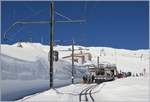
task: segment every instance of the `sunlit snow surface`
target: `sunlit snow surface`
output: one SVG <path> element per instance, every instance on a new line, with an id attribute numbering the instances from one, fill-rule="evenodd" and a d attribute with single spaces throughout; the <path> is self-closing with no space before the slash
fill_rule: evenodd
<path id="1" fill-rule="evenodd" d="M 1 83 L 2 93 L 2 99 L 5 100 L 13 100 L 18 99 L 27 95 L 31 94 L 48 89 L 49 85 L 49 67 L 48 56 L 49 46 L 47 46 L 37 43 L 22 43 L 23 47 L 24 48 L 21 48 L 17 47 L 17 44 L 11 45 L 1 45 L 1 71 L 2 71 L 1 75 L 2 79 Z M 136 50 L 136 51 L 121 49 L 117 49 L 105 47 L 91 47 L 75 46 L 75 49 L 83 48 L 90 49 L 82 52 L 90 52 L 92 55 L 92 59 L 91 63 L 97 65 L 97 57 L 101 54 L 100 58 L 100 62 L 106 62 L 112 63 L 117 65 L 117 69 L 119 70 L 126 71 L 130 71 L 133 73 L 142 72 L 144 68 L 145 68 L 148 73 L 149 71 L 149 50 Z M 57 87 L 67 85 L 71 83 L 71 61 L 68 61 L 61 58 L 63 57 L 71 54 L 71 51 L 65 51 L 72 47 L 70 46 L 55 46 L 54 49 L 59 51 L 59 55 L 60 59 L 59 61 L 54 63 L 54 86 Z M 80 82 L 81 79 L 80 79 L 83 74 L 85 74 L 86 70 L 87 69 L 77 66 L 76 67 L 76 72 L 77 72 L 75 76 L 76 80 L 76 82 Z M 119 88 L 111 88 L 115 90 L 116 90 L 114 95 L 118 93 Z M 138 80 L 132 79 L 137 82 L 137 86 L 140 81 L 137 79 Z M 129 79 L 129 84 L 133 82 L 131 77 L 131 82 Z M 118 86 L 119 84 L 118 80 L 113 83 L 118 83 Z M 110 93 L 110 97 L 114 97 L 116 96 L 111 96 L 111 91 Z M 79 53 L 79 51 L 75 51 L 75 53 Z M 126 87 L 125 87 L 127 89 L 131 89 Z M 148 96 L 144 95 L 142 95 L 146 97 Z M 142 80 L 146 80 L 145 78 Z M 143 83 L 143 87 L 145 87 L 144 85 Z M 103 52 L 100 51 L 103 50 Z M 142 54 L 142 59 L 141 57 Z"/>
<path id="2" fill-rule="evenodd" d="M 149 99 L 148 76 L 143 76 L 145 77 L 131 77 L 120 79 L 110 82 L 106 82 L 101 84 L 95 88 L 92 92 L 93 93 L 92 95 L 95 101 L 96 102 L 118 102 L 122 101 L 133 102 L 148 102 L 149 100 Z M 53 89 L 40 93 L 35 94 L 31 96 L 28 96 L 20 100 L 19 101 L 19 102 L 21 101 L 30 102 L 35 101 L 54 102 L 79 102 L 79 95 L 82 90 L 91 85 L 85 84 L 73 84 L 75 85 L 71 85 L 64 87 L 60 88 L 56 88 L 56 90 L 53 90 Z M 88 102 L 92 102 L 93 101 L 89 98 Z M 82 97 L 83 99 L 81 100 L 85 100 L 83 95 Z"/>
<path id="3" fill-rule="evenodd" d="M 1 78 L 2 78 L 1 82 L 1 86 L 2 100 L 13 100 L 18 99 L 27 95 L 28 95 L 41 91 L 43 91 L 49 88 L 49 67 L 48 56 L 49 46 L 45 47 L 40 44 L 23 43 L 23 48 L 20 48 L 14 45 L 1 45 Z M 72 73 L 71 75 L 72 67 L 71 62 L 66 61 L 60 58 L 59 62 L 54 62 L 54 87 L 58 87 L 66 85 L 71 84 L 71 79 Z M 81 67 L 77 66 L 75 66 L 76 71 L 75 78 L 75 82 L 80 82 L 82 75 L 84 75 L 87 71 L 87 70 Z"/>

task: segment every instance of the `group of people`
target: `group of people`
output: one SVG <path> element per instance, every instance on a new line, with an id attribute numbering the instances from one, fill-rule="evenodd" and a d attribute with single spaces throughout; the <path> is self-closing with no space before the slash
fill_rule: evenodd
<path id="1" fill-rule="evenodd" d="M 144 73 L 136 73 L 131 76 L 135 77 L 144 76 Z"/>
<path id="2" fill-rule="evenodd" d="M 127 77 L 131 76 L 136 77 L 144 76 L 146 74 L 146 70 L 145 67 L 141 73 L 136 73 L 126 72 L 122 72 L 120 69 L 120 73 L 118 73 L 117 77 L 120 78 Z"/>
<path id="3" fill-rule="evenodd" d="M 145 67 L 141 73 L 133 73 L 132 75 L 133 77 L 137 77 L 144 76 L 146 74 L 146 70 Z"/>
<path id="4" fill-rule="evenodd" d="M 95 77 L 94 75 L 85 75 L 81 78 L 83 78 L 83 83 L 94 83 Z"/>

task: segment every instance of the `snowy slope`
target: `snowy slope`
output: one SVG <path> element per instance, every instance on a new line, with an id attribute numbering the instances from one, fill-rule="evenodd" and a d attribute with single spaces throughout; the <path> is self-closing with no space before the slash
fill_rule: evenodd
<path id="1" fill-rule="evenodd" d="M 149 77 L 150 76 L 146 75 L 143 77 L 131 77 L 120 79 L 115 80 L 115 81 L 104 83 L 105 84 L 103 88 L 102 88 L 98 94 L 95 94 L 95 99 L 97 100 L 105 102 L 106 101 L 113 101 L 118 102 L 122 101 L 135 102 L 148 102 L 150 101 L 149 98 Z M 96 91 L 100 89 L 99 88 L 96 88 L 92 91 Z"/>
<path id="2" fill-rule="evenodd" d="M 16 44 L 11 46 L 9 45 L 1 45 L 1 71 L 2 69 L 1 75 L 2 79 L 1 84 L 2 90 L 2 100 L 12 100 L 17 99 L 26 95 L 41 91 L 48 89 L 49 85 L 49 72 L 48 51 L 48 47 L 43 46 L 40 44 L 22 43 L 23 47 L 24 48 L 20 48 L 16 46 Z M 58 62 L 54 62 L 54 87 L 57 87 L 70 84 L 71 82 L 71 75 L 72 77 L 71 70 L 72 70 L 71 63 L 66 61 L 62 59 L 61 58 Z M 86 73 L 86 70 L 80 67 L 76 66 L 75 65 L 76 70 L 75 79 L 76 82 L 79 82 L 81 79 L 83 74 Z"/>
<path id="3" fill-rule="evenodd" d="M 5 100 L 11 100 L 19 98 L 24 96 L 30 94 L 47 89 L 48 89 L 49 83 L 49 67 L 48 56 L 49 46 L 44 45 L 37 43 L 22 43 L 23 47 L 24 48 L 21 48 L 17 47 L 17 44 L 11 45 L 1 45 L 1 63 L 2 75 L 1 73 L 2 79 L 2 99 Z M 136 51 L 121 49 L 117 49 L 105 47 L 91 47 L 75 46 L 75 49 L 83 48 L 90 49 L 82 52 L 90 52 L 92 55 L 92 62 L 90 63 L 95 63 L 93 64 L 97 65 L 97 56 L 100 56 L 100 52 L 103 48 L 103 53 L 101 53 L 100 61 L 101 62 L 108 61 L 117 65 L 118 70 L 126 71 L 130 71 L 134 73 L 143 71 L 143 68 L 146 68 L 147 72 L 149 72 L 149 50 L 136 50 Z M 65 85 L 71 83 L 71 61 L 65 61 L 62 57 L 66 56 L 71 54 L 71 51 L 65 51 L 72 47 L 70 46 L 60 46 L 58 45 L 54 47 L 54 49 L 59 51 L 60 59 L 59 61 L 54 63 L 54 86 L 56 87 Z M 82 75 L 85 74 L 86 70 L 85 68 L 82 68 L 76 65 L 76 72 L 77 72 L 75 76 L 76 78 L 76 82 L 78 81 L 79 82 Z M 80 51 L 75 51 L 76 54 Z M 142 59 L 141 57 L 142 54 Z"/>
<path id="4" fill-rule="evenodd" d="M 96 65 L 97 65 L 97 56 L 100 56 L 100 63 L 104 62 L 108 62 L 114 64 L 118 65 L 117 66 L 118 71 L 130 71 L 134 73 L 138 73 L 143 71 L 144 67 L 149 73 L 149 61 L 150 57 L 149 55 L 149 51 L 148 49 L 132 50 L 122 49 L 118 49 L 106 47 L 89 47 L 79 46 L 75 46 L 75 49 L 78 49 L 82 47 L 84 49 L 89 49 L 88 51 L 86 50 L 81 51 L 84 52 L 90 52 L 92 55 L 92 63 Z M 61 51 L 62 48 L 63 50 L 63 46 L 56 46 L 55 49 L 60 50 L 61 56 L 62 57 L 68 55 L 72 54 L 71 53 L 71 51 Z M 70 46 L 65 46 L 64 49 L 66 50 L 72 47 Z M 79 53 L 79 51 L 75 51 L 75 53 Z M 103 50 L 103 52 L 100 51 Z"/>
<path id="5" fill-rule="evenodd" d="M 134 73 L 138 72 L 138 73 L 143 71 L 143 70 L 145 67 L 148 71 L 149 69 L 149 51 L 147 50 L 138 50 L 132 51 L 134 50 L 117 49 L 112 48 L 100 47 L 91 47 L 90 50 L 95 58 L 95 62 L 96 60 L 96 56 L 100 55 L 100 52 L 103 49 L 104 50 L 103 53 L 101 53 L 102 56 L 100 56 L 100 60 L 101 62 L 106 61 L 111 62 L 109 63 L 113 63 L 117 65 L 117 69 L 119 70 L 126 71 L 130 71 Z M 105 56 L 102 54 L 105 53 Z M 141 56 L 141 55 L 143 55 L 142 59 Z"/>

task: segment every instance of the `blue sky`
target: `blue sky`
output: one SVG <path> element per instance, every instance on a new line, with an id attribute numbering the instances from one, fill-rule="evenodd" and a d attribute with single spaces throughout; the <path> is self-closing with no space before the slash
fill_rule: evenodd
<path id="1" fill-rule="evenodd" d="M 102 46 L 119 48 L 132 49 L 147 49 L 149 40 L 149 20 L 148 1 L 130 2 L 132 1 L 125 2 L 113 1 L 109 2 L 99 1 L 91 2 L 93 1 L 85 2 L 80 1 L 76 2 L 70 2 L 66 1 L 62 2 L 58 1 L 60 2 L 55 2 L 55 10 L 60 13 L 72 19 L 84 19 L 87 21 L 84 23 L 55 23 L 55 40 L 69 41 L 73 38 L 76 42 L 76 44 L 87 46 Z M 22 2 L 2 2 L 2 24 L 2 37 L 7 28 L 16 21 L 31 20 L 50 20 L 50 2 Z M 7 33 L 8 41 L 4 41 L 2 38 L 2 43 L 7 43 L 12 44 L 20 40 L 24 41 L 28 41 L 30 35 L 34 42 L 40 42 L 44 44 L 48 44 L 49 40 L 50 25 L 48 24 L 39 25 L 35 24 L 30 25 L 17 25 L 11 30 Z M 56 14 L 55 14 L 55 20 L 66 20 Z"/>

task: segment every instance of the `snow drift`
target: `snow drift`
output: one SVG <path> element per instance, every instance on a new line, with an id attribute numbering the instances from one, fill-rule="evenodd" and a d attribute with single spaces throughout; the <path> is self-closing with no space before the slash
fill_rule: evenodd
<path id="1" fill-rule="evenodd" d="M 2 44 L 1 63 L 1 71 L 2 69 L 1 75 L 2 79 L 1 84 L 2 91 L 1 89 L 2 97 L 2 99 L 3 101 L 14 100 L 18 99 L 27 95 L 42 91 L 43 91 L 49 88 L 49 64 L 48 59 L 47 52 L 43 51 L 38 47 L 34 46 L 34 47 L 28 45 L 32 45 L 28 43 L 26 43 L 28 44 L 24 43 L 24 47 L 26 48 L 19 48 L 15 46 L 5 45 L 3 46 Z M 72 70 L 71 63 L 61 59 L 57 62 L 54 62 L 54 87 L 58 87 L 66 85 L 71 83 L 71 76 L 72 76 L 71 72 Z M 78 66 L 75 66 L 76 71 L 75 76 L 75 82 L 79 82 L 83 74 L 86 73 L 86 70 Z"/>

